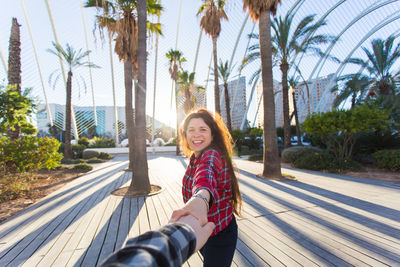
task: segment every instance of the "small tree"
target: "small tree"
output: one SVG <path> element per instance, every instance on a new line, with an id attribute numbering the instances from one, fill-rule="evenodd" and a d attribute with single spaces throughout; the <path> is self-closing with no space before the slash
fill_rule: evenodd
<path id="1" fill-rule="evenodd" d="M 37 133 L 37 131 L 31 123 L 27 120 L 34 111 L 36 107 L 33 100 L 29 97 L 30 89 L 27 89 L 21 94 L 17 91 L 14 84 L 14 86 L 9 86 L 5 89 L 0 87 L 0 133 L 9 133 L 11 129 L 11 132 L 15 131 L 15 127 L 18 127 L 22 133 L 28 135 Z"/>
<path id="2" fill-rule="evenodd" d="M 389 123 L 388 117 L 389 115 L 387 111 L 364 105 L 348 110 L 336 110 L 324 113 L 317 114 L 315 113 L 307 118 L 304 123 L 304 129 L 307 134 L 320 136 L 322 142 L 327 148 L 333 152 L 337 159 L 349 159 L 352 154 L 355 141 L 355 134 L 364 132 L 364 133 L 376 131 L 376 130 L 386 128 Z"/>

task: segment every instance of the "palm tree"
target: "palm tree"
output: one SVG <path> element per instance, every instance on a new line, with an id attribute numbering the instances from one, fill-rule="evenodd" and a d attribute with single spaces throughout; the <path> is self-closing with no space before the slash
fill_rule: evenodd
<path id="1" fill-rule="evenodd" d="M 223 80 L 225 99 L 226 115 L 227 121 L 226 121 L 229 132 L 232 133 L 232 127 L 230 109 L 230 98 L 228 88 L 228 83 L 230 76 L 232 72 L 232 67 L 230 70 L 229 68 L 229 64 L 228 60 L 224 62 L 223 63 L 221 59 L 220 60 L 218 67 L 218 73 L 219 77 Z"/>
<path id="2" fill-rule="evenodd" d="M 183 71 L 178 73 L 178 82 L 179 88 L 178 93 L 179 93 L 183 94 L 185 99 L 184 102 L 183 106 L 185 114 L 188 114 L 194 107 L 196 102 L 196 98 L 194 94 L 196 92 L 200 92 L 198 91 L 204 90 L 204 88 L 199 86 L 195 86 L 194 82 L 195 80 L 195 73 L 193 72 L 189 73 L 188 71 Z"/>
<path id="3" fill-rule="evenodd" d="M 147 39 L 147 13 L 146 6 L 147 0 L 138 0 L 137 10 L 138 16 L 138 49 L 137 53 L 138 65 L 138 87 L 135 88 L 135 133 L 136 137 L 134 142 L 135 146 L 135 159 L 134 164 L 135 176 L 132 180 L 129 189 L 132 193 L 134 192 L 138 194 L 145 194 L 149 193 L 151 189 L 149 181 L 146 146 L 146 113 L 145 115 L 146 107 L 146 90 L 147 86 L 146 82 L 147 72 L 146 64 L 147 56 L 147 49 L 146 45 Z"/>
<path id="4" fill-rule="evenodd" d="M 214 0 L 202 0 L 203 3 L 199 9 L 197 15 L 203 14 L 200 23 L 200 27 L 212 38 L 213 46 L 213 52 L 214 70 L 218 69 L 217 54 L 217 38 L 219 37 L 221 29 L 221 20 L 224 19 L 229 20 L 224 10 L 225 0 L 216 0 L 216 4 Z M 218 72 L 214 72 L 214 90 L 215 112 L 221 113 L 220 106 L 220 99 L 218 79 Z"/>
<path id="5" fill-rule="evenodd" d="M 134 146 L 135 140 L 135 127 L 136 119 L 142 115 L 144 111 L 140 111 L 136 110 L 134 119 L 133 113 L 132 92 L 132 78 L 137 82 L 138 74 L 138 13 L 136 0 L 115 0 L 111 1 L 103 0 L 87 0 L 84 7 L 96 7 L 99 13 L 96 17 L 98 26 L 102 35 L 102 29 L 107 28 L 110 38 L 116 35 L 115 42 L 115 51 L 119 57 L 124 63 L 126 123 L 127 128 L 129 147 L 129 168 L 133 173 L 135 153 L 139 153 L 142 158 L 143 151 L 135 152 Z M 145 4 L 148 13 L 152 15 L 159 15 L 163 8 L 159 5 L 157 0 L 148 0 Z M 148 177 L 140 178 L 143 183 L 139 185 L 135 190 L 145 191 L 150 189 Z M 151 32 L 156 32 L 161 33 L 160 24 L 149 22 L 147 26 Z M 147 159 L 145 164 L 139 165 L 139 168 L 147 168 Z M 132 174 L 132 182 L 129 190 L 134 190 L 133 183 L 134 179 Z M 139 118 L 140 124 L 146 118 Z M 142 99 L 142 94 L 134 99 Z M 139 140 L 138 145 L 146 141 Z M 144 171 L 138 170 L 140 174 L 148 171 Z M 136 94 L 141 94 L 137 89 Z M 143 134 L 137 137 L 143 138 Z"/>
<path id="6" fill-rule="evenodd" d="M 16 18 L 13 18 L 9 43 L 9 50 L 8 73 L 8 84 L 14 88 L 21 95 L 21 51 L 20 32 L 19 25 Z M 18 139 L 21 133 L 21 129 L 19 125 L 15 124 L 14 126 L 15 130 L 9 129 L 7 131 L 7 135 L 12 139 Z"/>
<path id="7" fill-rule="evenodd" d="M 290 127 L 288 91 L 288 72 L 291 62 L 296 55 L 311 52 L 318 55 L 324 54 L 318 46 L 332 41 L 335 38 L 326 34 L 322 34 L 314 35 L 312 34 L 327 23 L 324 21 L 314 23 L 315 15 L 308 15 L 302 19 L 294 30 L 292 30 L 293 26 L 292 24 L 294 15 L 287 14 L 284 18 L 280 17 L 273 20 L 272 26 L 274 33 L 272 40 L 272 44 L 276 53 L 282 75 L 283 114 L 284 120 L 284 147 L 286 148 L 290 146 Z"/>
<path id="8" fill-rule="evenodd" d="M 370 82 L 370 77 L 357 73 L 359 74 L 354 74 L 346 75 L 337 80 L 345 80 L 343 88 L 339 91 L 339 87 L 336 86 L 330 91 L 335 92 L 339 92 L 333 103 L 333 107 L 336 108 L 348 99 L 351 98 L 351 109 L 360 101 L 368 95 L 368 93 Z"/>
<path id="9" fill-rule="evenodd" d="M 68 68 L 68 73 L 66 87 L 66 108 L 65 115 L 66 113 L 65 126 L 65 140 L 64 157 L 67 159 L 72 159 L 71 136 L 71 120 L 72 112 L 71 114 L 72 100 L 72 82 L 73 72 L 80 67 L 99 67 L 87 61 L 87 57 L 91 51 L 82 51 L 82 49 L 76 50 L 67 43 L 65 49 L 58 44 L 52 42 L 54 49 L 47 49 L 48 52 L 58 57 L 61 56 L 63 61 L 67 64 Z M 54 83 L 57 83 L 59 77 L 55 77 Z M 50 77 L 50 81 L 52 80 L 53 72 Z"/>
<path id="10" fill-rule="evenodd" d="M 180 155 L 179 140 L 179 131 L 178 110 L 177 94 L 176 90 L 178 81 L 178 74 L 182 69 L 182 63 L 187 61 L 186 60 L 186 59 L 181 51 L 177 50 L 170 49 L 166 54 L 166 56 L 169 60 L 169 72 L 171 76 L 171 78 L 174 82 L 175 87 L 175 91 L 173 87 L 172 89 L 172 93 L 173 91 L 175 97 L 176 111 L 176 139 L 177 137 L 176 144 L 176 155 Z"/>
<path id="11" fill-rule="evenodd" d="M 382 96 L 393 95 L 396 93 L 396 80 L 400 77 L 399 73 L 395 74 L 391 71 L 393 71 L 393 67 L 395 63 L 400 57 L 400 42 L 394 49 L 394 44 L 395 36 L 391 34 L 386 40 L 380 39 L 375 39 L 371 42 L 372 50 L 369 50 L 365 47 L 362 48 L 364 51 L 368 59 L 366 60 L 361 59 L 357 58 L 349 59 L 349 62 L 355 63 L 365 67 L 371 78 L 372 86 L 372 93 L 375 93 L 377 90 L 377 94 Z"/>
<path id="12" fill-rule="evenodd" d="M 270 14 L 275 15 L 278 4 L 282 1 L 278 0 L 243 0 L 244 5 L 244 9 L 248 9 L 250 15 L 253 20 L 258 20 L 259 24 L 261 68 L 263 90 L 264 122 L 264 132 L 263 136 L 264 140 L 263 165 L 263 170 L 262 177 L 269 178 L 282 178 L 281 171 L 280 160 L 278 152 L 275 118 L 275 110 L 273 86 L 272 65 L 271 27 Z"/>

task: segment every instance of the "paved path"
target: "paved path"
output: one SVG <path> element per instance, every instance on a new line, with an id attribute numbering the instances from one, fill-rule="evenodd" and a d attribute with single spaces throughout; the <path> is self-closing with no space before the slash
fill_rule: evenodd
<path id="1" fill-rule="evenodd" d="M 255 174 L 261 173 L 262 164 L 236 159 L 236 164 L 240 171 L 240 187 L 243 198 L 243 218 L 238 220 L 239 238 L 232 266 L 400 266 L 400 184 L 316 173 L 284 168 L 282 172 L 296 176 L 297 181 L 269 181 L 257 178 Z M 187 162 L 184 158 L 166 154 L 149 155 L 149 171 L 151 183 L 161 185 L 164 189 L 161 193 L 153 196 L 128 199 L 109 195 L 113 189 L 129 185 L 130 175 L 122 171 L 127 165 L 127 156 L 117 156 L 111 161 L 100 164 L 91 172 L 75 180 L 24 211 L 0 224 L 0 266 L 96 266 L 109 254 L 123 245 L 126 239 L 152 229 L 156 229 L 167 222 L 172 210 L 182 205 L 180 184 Z M 203 266 L 200 254 L 194 254 L 184 266 Z"/>

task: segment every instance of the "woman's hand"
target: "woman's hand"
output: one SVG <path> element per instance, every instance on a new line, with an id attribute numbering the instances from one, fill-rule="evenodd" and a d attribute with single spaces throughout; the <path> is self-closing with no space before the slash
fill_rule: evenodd
<path id="1" fill-rule="evenodd" d="M 201 225 L 204 226 L 208 221 L 208 217 L 207 215 L 208 211 L 208 207 L 204 200 L 200 198 L 196 197 L 192 197 L 185 205 L 182 209 L 174 210 L 169 221 L 170 223 L 178 221 L 181 217 L 187 215 L 191 215 L 195 217 L 199 220 Z M 210 199 L 210 195 L 208 191 L 206 190 L 201 190 L 196 194 L 201 194 L 209 200 Z"/>

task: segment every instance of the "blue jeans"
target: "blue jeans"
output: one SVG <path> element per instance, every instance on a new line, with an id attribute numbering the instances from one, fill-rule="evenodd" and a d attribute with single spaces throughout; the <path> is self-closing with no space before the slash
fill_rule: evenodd
<path id="1" fill-rule="evenodd" d="M 227 267 L 231 266 L 232 261 L 236 246 L 238 235 L 238 229 L 235 217 L 234 217 L 227 227 L 216 235 L 209 238 L 206 243 L 200 251 L 204 258 L 204 267 Z"/>

